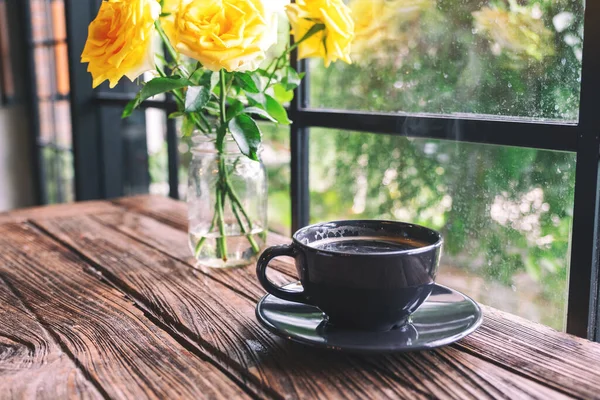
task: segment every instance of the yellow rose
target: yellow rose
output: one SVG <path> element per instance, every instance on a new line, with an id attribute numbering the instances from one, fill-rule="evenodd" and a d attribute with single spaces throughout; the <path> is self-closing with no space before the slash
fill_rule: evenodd
<path id="1" fill-rule="evenodd" d="M 553 39 L 553 32 L 546 28 L 542 19 L 534 11 L 534 7 L 515 6 L 508 10 L 495 6 L 485 7 L 478 11 L 472 13 L 475 19 L 475 26 L 479 34 L 487 37 L 491 42 L 491 51 L 496 55 L 504 53 L 518 64 L 533 59 L 541 61 L 546 57 L 554 55 Z"/>
<path id="2" fill-rule="evenodd" d="M 299 58 L 319 57 L 323 58 L 326 67 L 339 59 L 351 64 L 350 56 L 351 44 L 354 34 L 354 23 L 350 15 L 351 11 L 342 0 L 297 0 L 297 2 L 286 6 L 286 11 L 292 28 L 292 32 L 296 41 L 300 41 L 312 27 L 318 24 L 323 24 L 325 28 L 301 43 L 298 50 Z"/>
<path id="3" fill-rule="evenodd" d="M 176 50 L 182 54 L 199 61 L 207 68 L 214 71 L 225 69 L 230 72 L 256 70 L 265 58 L 266 52 L 277 40 L 277 15 L 261 0 L 179 0 L 179 6 L 173 15 L 165 19 L 163 25 L 169 39 Z"/>
<path id="4" fill-rule="evenodd" d="M 159 17 L 161 10 L 160 4 L 155 0 L 110 0 L 102 2 L 98 15 L 89 27 L 88 38 L 80 60 L 88 63 L 88 70 L 92 75 L 94 88 L 106 80 L 109 80 L 112 89 L 122 77 L 126 76 L 133 81 L 143 73 L 154 69 L 154 23 Z"/>
<path id="5" fill-rule="evenodd" d="M 433 0 L 353 0 L 350 5 L 355 24 L 355 36 L 352 46 L 352 55 L 353 59 L 371 58 L 373 54 L 381 50 L 386 51 L 381 47 L 386 43 L 399 43 L 405 36 L 398 29 L 417 20 L 423 12 L 434 5 Z"/>
<path id="6" fill-rule="evenodd" d="M 386 0 L 354 0 L 350 5 L 355 23 L 355 36 L 352 48 L 352 52 L 353 58 L 358 59 L 373 52 L 385 39 L 389 38 L 390 34 L 393 30 L 389 14 L 384 13 Z"/>
<path id="7" fill-rule="evenodd" d="M 162 9 L 162 13 L 166 14 L 170 14 L 176 12 L 177 6 L 178 8 L 180 0 L 164 0 L 163 3 Z"/>

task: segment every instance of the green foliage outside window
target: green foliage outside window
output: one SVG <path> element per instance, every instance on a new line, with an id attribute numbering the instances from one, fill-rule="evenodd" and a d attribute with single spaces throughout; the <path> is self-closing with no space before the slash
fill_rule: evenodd
<path id="1" fill-rule="evenodd" d="M 517 291 L 540 291 L 534 300 L 541 310 L 538 316 L 525 314 L 559 329 L 563 328 L 570 245 L 576 156 L 569 153 L 389 136 L 311 129 L 311 217 L 314 221 L 341 218 L 382 218 L 408 220 L 442 230 L 446 239 L 444 262 Z M 583 12 L 582 1 L 546 1 L 392 0 L 384 3 L 394 18 L 387 18 L 387 30 L 377 42 L 370 41 L 354 58 L 354 65 L 338 65 L 326 70 L 314 61 L 311 66 L 311 107 L 385 112 L 421 112 L 441 114 L 486 114 L 494 118 L 509 117 L 572 121 L 578 118 Z M 496 299 L 495 305 L 501 308 L 505 299 Z M 518 281 L 525 274 L 529 278 L 524 285 Z M 459 140 L 461 127 L 457 124 L 455 135 Z M 428 127 L 400 127 L 412 131 Z"/>

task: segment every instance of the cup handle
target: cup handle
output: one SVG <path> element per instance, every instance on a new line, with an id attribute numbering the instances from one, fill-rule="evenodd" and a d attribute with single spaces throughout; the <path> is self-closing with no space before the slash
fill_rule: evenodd
<path id="1" fill-rule="evenodd" d="M 259 259 L 257 265 L 257 276 L 260 283 L 267 292 L 276 297 L 289 301 L 307 304 L 311 304 L 305 295 L 304 291 L 300 292 L 287 290 L 275 286 L 266 276 L 266 272 L 269 262 L 276 257 L 284 256 L 295 257 L 296 255 L 296 251 L 293 245 L 283 245 L 279 246 L 274 246 L 265 250 Z"/>

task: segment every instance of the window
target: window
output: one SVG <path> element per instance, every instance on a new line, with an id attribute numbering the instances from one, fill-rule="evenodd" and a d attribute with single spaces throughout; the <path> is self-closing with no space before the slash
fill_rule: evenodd
<path id="1" fill-rule="evenodd" d="M 310 169 L 310 184 L 292 185 L 303 201 L 296 206 L 297 221 L 354 217 L 411 219 L 444 231 L 448 243 L 440 280 L 459 286 L 481 301 L 579 335 L 594 337 L 597 299 L 595 247 L 597 240 L 591 215 L 597 215 L 598 138 L 593 96 L 596 31 L 584 26 L 583 1 L 500 1 L 436 3 L 427 1 L 352 2 L 358 14 L 359 43 L 353 66 L 338 64 L 326 70 L 319 61 L 309 61 L 310 84 L 303 88 L 297 120 L 300 126 L 292 135 L 301 151 L 293 157 L 295 170 L 305 173 Z M 585 12 L 590 22 L 596 9 L 588 3 Z M 310 160 L 302 155 L 310 149 Z M 310 210 L 305 205 L 310 195 Z"/>
<path id="2" fill-rule="evenodd" d="M 572 221 L 575 166 L 575 153 L 427 139 L 412 139 L 408 137 L 313 128 L 310 137 L 311 195 L 311 222 L 340 219 L 380 219 L 410 221 L 441 231 L 445 239 L 443 255 L 437 282 L 457 289 L 483 303 L 562 330 L 565 324 L 568 273 Z"/>
<path id="3" fill-rule="evenodd" d="M 508 140 L 498 131 L 501 146 L 489 145 L 483 137 L 491 127 L 470 130 L 462 120 L 504 121 L 494 127 L 512 130 L 507 121 L 535 121 L 569 125 L 577 123 L 579 114 L 583 31 L 583 1 L 495 1 L 442 3 L 431 0 L 350 1 L 356 26 L 352 65 L 337 63 L 325 69 L 321 60 L 311 60 L 307 109 L 316 119 L 326 111 L 331 119 L 346 118 L 344 110 L 356 115 L 355 123 L 363 123 L 363 132 L 382 132 L 386 135 L 352 132 L 353 122 L 340 126 L 325 120 L 319 125 L 346 130 L 310 128 L 310 222 L 347 218 L 378 218 L 412 221 L 442 231 L 446 241 L 439 281 L 458 288 L 483 303 L 565 330 L 575 182 L 576 155 L 572 152 L 542 150 L 535 148 L 548 141 L 544 138 L 523 148 L 518 138 Z M 424 118 L 394 119 L 393 115 L 420 115 Z M 532 127 L 525 135 L 538 131 L 542 136 L 546 126 Z M 368 125 L 359 113 L 372 113 Z M 570 135 L 566 130 L 556 130 L 559 136 Z"/>
<path id="4" fill-rule="evenodd" d="M 31 18 L 28 22 L 31 49 L 30 60 L 30 95 L 35 99 L 33 106 L 35 138 L 38 148 L 39 167 L 38 194 L 40 201 L 47 203 L 57 203 L 74 200 L 71 124 L 69 94 L 70 93 L 65 16 L 65 5 L 63 0 L 29 0 L 20 5 Z"/>
<path id="5" fill-rule="evenodd" d="M 284 234 L 316 220 L 360 217 L 408 219 L 442 230 L 448 239 L 440 281 L 458 287 L 487 303 L 578 335 L 596 338 L 598 305 L 597 208 L 600 116 L 596 107 L 600 90 L 600 28 L 600 3 L 580 0 L 510 0 L 478 1 L 390 0 L 381 2 L 348 0 L 356 10 L 358 32 L 353 65 L 336 64 L 326 71 L 318 61 L 294 61 L 308 76 L 290 107 L 293 123 L 288 141 L 285 128 L 268 128 L 265 155 L 271 180 L 271 223 Z M 75 197 L 81 199 L 117 196 L 152 189 L 178 197 L 187 152 L 186 143 L 177 143 L 176 122 L 165 118 L 174 106 L 168 98 L 148 101 L 138 119 L 124 124 L 117 116 L 130 97 L 126 87 L 120 93 L 91 90 L 90 78 L 79 62 L 85 31 L 98 6 L 98 0 L 65 0 L 69 43 L 70 92 L 73 142 Z M 69 136 L 51 121 L 49 131 L 39 136 L 55 145 L 43 148 L 48 165 L 71 164 Z M 64 83 L 55 73 L 49 73 L 48 100 L 40 94 L 40 116 L 49 114 L 54 121 L 69 120 L 62 108 Z M 56 31 L 51 43 L 42 43 L 39 57 L 60 68 L 62 32 Z M 29 0 L 30 5 L 42 4 L 49 16 L 64 3 L 58 0 Z M 146 141 L 146 131 L 156 129 L 155 141 Z M 60 173 L 64 183 L 73 177 L 68 173 Z M 59 191 L 64 201 L 71 197 L 63 189 Z"/>
<path id="6" fill-rule="evenodd" d="M 370 111 L 450 114 L 469 113 L 551 120 L 576 121 L 578 117 L 583 31 L 583 1 L 509 1 L 437 2 L 433 0 L 409 0 L 375 1 L 353 0 L 349 2 L 353 9 L 357 33 L 353 46 L 353 65 L 338 63 L 326 70 L 318 60 L 311 61 L 311 105 L 315 107 Z"/>
<path id="7" fill-rule="evenodd" d="M 8 26 L 7 27 L 8 13 L 5 0 L 0 0 L 0 106 L 9 102 L 14 95 L 12 67 L 9 56 L 10 48 Z"/>

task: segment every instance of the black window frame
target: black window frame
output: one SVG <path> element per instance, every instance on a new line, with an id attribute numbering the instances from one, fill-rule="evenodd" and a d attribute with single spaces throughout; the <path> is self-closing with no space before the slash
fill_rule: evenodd
<path id="1" fill-rule="evenodd" d="M 68 196 L 70 191 L 68 180 L 62 173 L 68 165 L 64 162 L 63 157 L 74 154 L 73 148 L 59 143 L 56 132 L 58 116 L 55 107 L 58 102 L 70 102 L 70 94 L 59 94 L 57 78 L 57 65 L 55 49 L 60 45 L 68 45 L 68 38 L 45 38 L 41 40 L 35 40 L 33 34 L 33 23 L 32 0 L 21 0 L 16 2 L 7 1 L 7 7 L 9 16 L 9 25 L 13 24 L 10 29 L 16 35 L 11 36 L 11 48 L 18 47 L 24 49 L 19 65 L 19 71 L 24 74 L 24 104 L 30 117 L 28 122 L 30 126 L 30 141 L 34 203 L 41 205 L 53 202 L 64 202 L 69 200 Z M 41 101 L 45 101 L 49 107 L 49 122 L 55 130 L 50 137 L 42 138 L 42 119 L 39 106 Z M 43 96 L 39 95 L 38 78 L 38 72 L 39 68 L 48 68 L 49 93 Z M 36 62 L 35 51 L 41 49 L 46 50 L 48 57 L 48 65 L 38 66 Z M 46 13 L 45 18 L 46 27 L 50 32 L 54 32 L 52 15 Z M 53 0 L 42 0 L 47 10 L 51 10 Z M 17 95 L 13 103 L 20 103 L 21 99 Z M 50 183 L 54 185 L 53 193 L 49 192 Z M 52 156 L 47 163 L 44 154 Z M 17 68 L 12 73 L 17 76 Z M 14 57 L 13 51 L 10 57 Z"/>
<path id="2" fill-rule="evenodd" d="M 577 157 L 571 258 L 568 285 L 567 333 L 599 341 L 600 320 L 598 292 L 599 288 L 598 231 L 599 206 L 598 202 L 600 147 L 600 113 L 597 109 L 596 97 L 600 90 L 600 26 L 600 1 L 586 1 L 579 119 L 578 123 L 535 121 L 517 118 L 471 115 L 393 114 L 317 109 L 309 108 L 308 95 L 309 79 L 305 79 L 298 89 L 290 108 L 293 123 L 291 127 L 291 172 L 292 218 L 294 230 L 308 224 L 310 212 L 309 183 L 309 131 L 311 127 L 320 127 L 394 135 L 450 140 L 465 142 L 575 152 Z M 94 0 L 65 0 L 67 16 L 67 36 L 71 85 L 71 99 L 76 196 L 78 201 L 119 196 L 118 190 L 106 190 L 112 175 L 120 173 L 107 167 L 111 161 L 109 142 L 101 130 L 102 119 L 98 110 L 103 107 L 123 107 L 131 97 L 122 93 L 100 93 L 91 89 L 91 78 L 79 61 L 86 38 L 87 27 L 97 11 Z M 170 196 L 178 198 L 177 172 L 178 168 L 177 133 L 173 122 L 167 124 L 167 138 L 169 161 Z M 167 97 L 164 101 L 147 101 L 142 106 L 148 108 L 157 108 L 169 113 L 175 110 L 175 104 Z M 291 62 L 300 71 L 309 72 L 305 60 L 298 61 L 294 53 Z M 402 128 L 407 126 L 428 127 L 413 131 Z M 456 126 L 460 126 L 461 136 L 455 137 Z"/>
<path id="3" fill-rule="evenodd" d="M 6 23 L 9 17 L 9 9 L 6 0 L 0 0 L 0 107 L 6 106 L 10 104 L 14 95 L 6 86 L 7 80 L 13 76 L 13 67 L 10 59 L 7 59 L 10 51 L 10 45 L 9 28 Z"/>

